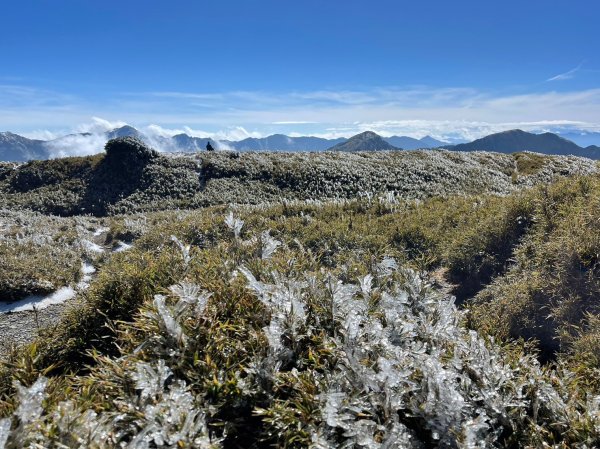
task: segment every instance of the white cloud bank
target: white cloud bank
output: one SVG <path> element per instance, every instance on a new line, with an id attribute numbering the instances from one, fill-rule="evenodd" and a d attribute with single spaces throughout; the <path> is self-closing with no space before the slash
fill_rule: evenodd
<path id="1" fill-rule="evenodd" d="M 154 124 L 139 127 L 134 124 L 118 120 L 111 121 L 98 117 L 92 117 L 91 121 L 79 124 L 69 130 L 63 130 L 59 132 L 53 132 L 46 130 L 37 130 L 27 133 L 22 133 L 25 137 L 47 141 L 46 146 L 49 152 L 50 157 L 59 157 L 82 156 L 96 154 L 102 152 L 107 139 L 106 133 L 113 130 L 127 125 L 132 126 L 138 130 L 148 144 L 159 151 L 181 151 L 170 138 L 179 134 L 186 134 L 191 137 L 210 138 L 218 142 L 218 149 L 230 149 L 225 141 L 238 141 L 250 137 L 263 137 L 259 132 L 251 132 L 242 127 L 234 127 L 214 132 L 210 132 L 196 129 L 186 126 L 179 128 L 169 128 Z"/>
<path id="2" fill-rule="evenodd" d="M 495 132 L 517 128 L 536 132 L 581 130 L 600 132 L 600 88 L 571 91 L 548 90 L 540 92 L 504 94 L 472 88 L 434 88 L 425 86 L 389 87 L 352 90 L 321 90 L 302 92 L 165 92 L 128 93 L 115 95 L 102 102 L 26 87 L 0 85 L 0 126 L 6 130 L 45 140 L 68 134 L 77 134 L 56 141 L 56 155 L 93 154 L 103 149 L 103 132 L 129 123 L 149 137 L 159 147 L 166 138 L 183 133 L 196 137 L 235 141 L 250 137 L 261 137 L 276 133 L 292 135 L 313 135 L 330 138 L 347 137 L 365 130 L 372 130 L 385 136 L 404 135 L 419 138 L 429 135 L 442 140 L 471 140 Z M 580 67 L 553 77 L 557 80 L 572 76 Z M 69 129 L 64 126 L 81 123 Z"/>

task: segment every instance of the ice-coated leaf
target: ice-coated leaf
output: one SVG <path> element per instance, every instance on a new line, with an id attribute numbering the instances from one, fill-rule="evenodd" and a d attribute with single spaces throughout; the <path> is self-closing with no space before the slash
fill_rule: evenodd
<path id="1" fill-rule="evenodd" d="M 22 423 L 26 424 L 38 419 L 41 415 L 43 410 L 42 403 L 45 397 L 45 390 L 48 383 L 48 379 L 44 377 L 39 377 L 31 387 L 25 387 L 18 382 L 14 383 L 17 394 L 19 405 L 15 413 Z"/>
<path id="2" fill-rule="evenodd" d="M 161 326 L 166 333 L 172 338 L 177 341 L 186 342 L 187 338 L 183 330 L 167 306 L 165 296 L 161 295 L 154 295 L 154 302 L 160 321 Z"/>
<path id="3" fill-rule="evenodd" d="M 7 441 L 10 435 L 11 422 L 10 418 L 4 418 L 0 420 L 0 449 L 4 449 Z"/>
<path id="4" fill-rule="evenodd" d="M 388 276 L 392 273 L 398 269 L 398 265 L 394 258 L 389 257 L 385 257 L 376 267 L 377 275 L 380 276 Z"/>
<path id="5" fill-rule="evenodd" d="M 269 259 L 273 255 L 276 250 L 283 243 L 271 236 L 268 229 L 261 234 L 262 252 L 261 256 L 263 260 Z"/>
<path id="6" fill-rule="evenodd" d="M 340 416 L 340 410 L 347 395 L 343 392 L 328 392 L 326 398 L 325 405 L 323 411 L 323 416 L 328 425 L 332 427 L 344 427 L 345 423 L 346 417 Z"/>
<path id="7" fill-rule="evenodd" d="M 191 249 L 191 245 L 186 245 L 181 242 L 176 236 L 172 235 L 171 234 L 171 239 L 176 245 L 179 249 L 181 253 L 183 261 L 186 266 L 190 263 L 191 259 L 190 253 Z"/>
<path id="8" fill-rule="evenodd" d="M 372 290 L 372 288 L 373 276 L 369 274 L 358 280 L 360 281 L 360 288 L 362 293 L 365 298 L 369 298 L 371 294 Z"/>
<path id="9" fill-rule="evenodd" d="M 137 390 L 140 390 L 140 395 L 142 399 L 155 397 L 163 393 L 167 381 L 173 374 L 170 368 L 165 364 L 164 360 L 159 359 L 155 367 L 147 363 L 139 362 L 136 365 L 136 371 L 132 373 L 132 377 L 135 382 Z"/>
<path id="10" fill-rule="evenodd" d="M 196 284 L 186 282 L 182 282 L 168 288 L 179 300 L 176 305 L 176 315 L 179 316 L 187 310 L 193 310 L 196 315 L 200 316 L 204 313 L 208 300 L 212 295 L 212 294 L 204 290 Z"/>
<path id="11" fill-rule="evenodd" d="M 281 350 L 283 346 L 281 340 L 281 338 L 284 332 L 281 322 L 278 320 L 271 320 L 269 326 L 263 328 L 263 333 L 264 332 L 269 342 L 269 346 L 276 352 Z"/>
<path id="12" fill-rule="evenodd" d="M 225 221 L 225 223 L 230 230 L 234 233 L 234 236 L 237 240 L 240 236 L 241 231 L 244 224 L 244 221 L 238 218 L 234 217 L 233 211 L 229 211 L 231 212 L 226 216 Z"/>

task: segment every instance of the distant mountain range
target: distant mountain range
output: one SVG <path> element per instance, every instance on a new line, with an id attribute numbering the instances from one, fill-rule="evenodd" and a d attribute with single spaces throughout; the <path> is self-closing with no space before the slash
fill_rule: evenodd
<path id="1" fill-rule="evenodd" d="M 84 144 L 88 147 L 92 146 L 91 152 L 101 152 L 105 142 L 113 138 L 130 136 L 139 138 L 154 147 L 166 152 L 193 152 L 205 150 L 207 142 L 217 149 L 227 149 L 239 151 L 324 151 L 335 145 L 349 141 L 345 138 L 328 139 L 308 136 L 294 137 L 278 134 L 262 138 L 248 138 L 238 141 L 222 140 L 218 141 L 208 138 L 193 137 L 186 134 L 180 134 L 169 137 L 147 135 L 133 127 L 128 125 L 108 131 L 101 135 L 87 133 L 71 134 L 47 141 L 30 139 L 10 132 L 0 133 L 0 160 L 20 162 L 35 159 L 43 159 L 83 153 L 90 154 L 90 150 L 77 152 L 77 145 Z M 383 139 L 391 145 L 400 149 L 410 150 L 420 148 L 431 148 L 447 145 L 447 142 L 440 141 L 427 136 L 420 140 L 404 136 L 394 136 Z"/>
<path id="2" fill-rule="evenodd" d="M 24 161 L 32 159 L 46 159 L 48 156 L 45 145 L 46 145 L 46 141 L 29 139 L 10 132 L 0 133 L 0 161 Z"/>
<path id="3" fill-rule="evenodd" d="M 522 151 L 531 151 L 548 154 L 561 155 L 572 155 L 586 157 L 594 159 L 600 159 L 600 147 L 593 145 L 584 148 L 571 141 L 552 133 L 535 134 L 526 132 L 521 130 L 511 130 L 490 135 L 469 143 L 454 145 L 451 149 L 457 151 L 476 151 L 481 150 L 505 153 L 510 153 Z"/>
<path id="4" fill-rule="evenodd" d="M 371 131 L 365 132 L 351 138 L 326 139 L 315 137 L 293 137 L 277 134 L 262 138 L 248 138 L 238 141 L 216 140 L 180 134 L 170 137 L 147 135 L 130 126 L 124 126 L 101 134 L 80 133 L 67 135 L 53 140 L 41 140 L 31 139 L 9 132 L 0 132 L 0 160 L 20 162 L 35 159 L 43 159 L 78 154 L 89 154 L 101 152 L 106 141 L 116 137 L 132 136 L 137 137 L 161 151 L 174 152 L 195 152 L 205 150 L 208 141 L 214 148 L 241 151 L 354 151 L 407 150 L 437 148 L 441 147 L 457 151 L 485 150 L 506 153 L 525 151 L 564 155 L 569 154 L 600 160 L 600 147 L 593 145 L 579 146 L 589 142 L 600 142 L 600 133 L 573 133 L 560 136 L 552 133 L 535 134 L 519 130 L 508 131 L 490 135 L 472 142 L 453 145 L 433 138 L 429 136 L 419 139 L 403 136 L 382 137 Z M 581 144 L 564 138 L 571 135 Z M 85 150 L 80 150 L 80 146 L 85 146 Z"/>
<path id="5" fill-rule="evenodd" d="M 581 131 L 577 132 L 561 133 L 559 135 L 564 138 L 573 142 L 582 147 L 595 146 L 600 146 L 600 132 L 588 132 Z"/>

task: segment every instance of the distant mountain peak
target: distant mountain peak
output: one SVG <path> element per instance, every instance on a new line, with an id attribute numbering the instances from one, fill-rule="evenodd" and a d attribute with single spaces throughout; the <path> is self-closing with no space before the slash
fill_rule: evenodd
<path id="1" fill-rule="evenodd" d="M 117 131 L 134 132 L 138 132 L 138 131 L 135 127 L 128 125 L 123 125 L 123 126 L 116 128 L 112 131 Z"/>
<path id="2" fill-rule="evenodd" d="M 401 149 L 394 146 L 372 131 L 366 131 L 352 137 L 346 141 L 333 146 L 328 150 L 335 151 L 369 151 L 392 150 L 397 150 Z"/>
<path id="3" fill-rule="evenodd" d="M 139 138 L 143 140 L 144 137 L 142 133 L 135 128 L 129 125 L 124 125 L 124 126 L 116 128 L 112 130 L 105 133 L 108 139 L 112 139 L 120 137 L 135 137 Z"/>
<path id="4" fill-rule="evenodd" d="M 454 146 L 452 150 L 461 151 L 491 151 L 505 153 L 511 153 L 523 151 L 530 151 L 547 154 L 564 155 L 572 155 L 592 158 L 596 159 L 600 157 L 599 153 L 593 149 L 586 149 L 582 148 L 573 142 L 550 132 L 539 134 L 530 133 L 519 129 L 515 129 L 489 135 L 469 143 Z"/>

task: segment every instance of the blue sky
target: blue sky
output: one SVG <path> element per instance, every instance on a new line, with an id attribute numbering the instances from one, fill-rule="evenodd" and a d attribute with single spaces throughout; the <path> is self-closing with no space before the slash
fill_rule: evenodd
<path id="1" fill-rule="evenodd" d="M 3 3 L 0 33 L 0 129 L 41 137 L 73 131 L 94 130 L 124 123 L 166 134 L 184 130 L 192 134 L 229 138 L 276 133 L 346 136 L 369 128 L 384 134 L 472 138 L 499 130 L 519 127 L 532 130 L 561 130 L 574 128 L 600 131 L 600 1 L 511 1 L 312 1 L 141 1 L 24 1 Z"/>

